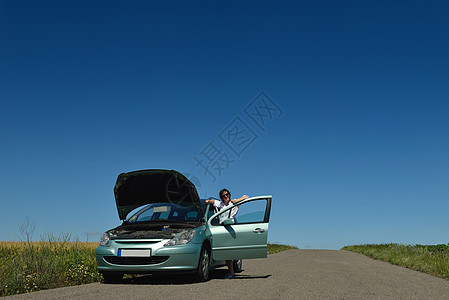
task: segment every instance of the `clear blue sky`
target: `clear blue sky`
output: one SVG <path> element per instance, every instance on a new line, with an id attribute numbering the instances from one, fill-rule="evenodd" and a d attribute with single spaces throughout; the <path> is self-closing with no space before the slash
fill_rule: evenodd
<path id="1" fill-rule="evenodd" d="M 98 234 L 119 224 L 112 189 L 120 172 L 151 168 L 175 169 L 196 177 L 202 197 L 216 196 L 220 188 L 227 187 L 234 197 L 273 194 L 269 240 L 305 248 L 337 249 L 348 244 L 395 242 L 402 243 L 449 243 L 449 173 L 449 5 L 447 1 L 299 1 L 295 2 L 187 1 L 132 1 L 0 1 L 0 240 L 18 240 L 19 228 L 28 215 L 36 223 L 35 240 L 46 232 L 56 234 L 68 232 L 82 240 L 99 240 Z M 214 182 L 195 161 L 211 142 L 233 161 Z M 263 90 L 282 111 L 265 120 L 264 131 L 245 113 L 245 109 Z M 239 136 L 240 157 L 220 139 L 241 120 L 246 124 L 251 143 Z"/>

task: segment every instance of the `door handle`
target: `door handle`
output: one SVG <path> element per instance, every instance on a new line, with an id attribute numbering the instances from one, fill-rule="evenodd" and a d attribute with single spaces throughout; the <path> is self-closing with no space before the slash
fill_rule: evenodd
<path id="1" fill-rule="evenodd" d="M 255 233 L 261 233 L 265 232 L 265 230 L 260 228 L 257 228 L 252 231 Z"/>

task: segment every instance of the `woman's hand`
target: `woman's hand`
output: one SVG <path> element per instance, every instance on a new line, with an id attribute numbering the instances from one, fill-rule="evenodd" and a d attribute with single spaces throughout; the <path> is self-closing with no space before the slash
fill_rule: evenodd
<path id="1" fill-rule="evenodd" d="M 213 204 L 215 200 L 214 200 L 210 198 L 204 201 L 206 202 L 204 203 L 209 204 Z"/>

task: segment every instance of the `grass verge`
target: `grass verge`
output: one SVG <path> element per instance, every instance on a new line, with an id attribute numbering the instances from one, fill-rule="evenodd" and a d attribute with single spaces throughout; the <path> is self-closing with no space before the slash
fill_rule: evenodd
<path id="1" fill-rule="evenodd" d="M 100 280 L 100 276 L 96 269 L 95 249 L 99 243 L 90 243 L 73 241 L 67 236 L 61 238 L 57 238 L 50 237 L 47 241 L 39 242 L 0 242 L 0 296 L 10 295 L 30 292 L 44 289 L 48 289 L 94 282 Z"/>
<path id="2" fill-rule="evenodd" d="M 44 241 L 40 242 L 0 242 L 0 296 L 4 296 L 31 292 L 39 290 L 90 283 L 100 281 L 102 278 L 96 269 L 96 263 L 95 250 L 99 243 L 94 242 L 89 243 L 72 240 L 69 235 L 55 238 L 51 236 Z M 277 244 L 268 244 L 268 254 L 275 253 L 296 247 Z"/>
<path id="3" fill-rule="evenodd" d="M 292 249 L 298 249 L 297 247 L 293 246 L 278 244 L 268 244 L 267 247 L 267 254 L 272 254 L 287 250 Z"/>
<path id="4" fill-rule="evenodd" d="M 391 244 L 371 244 L 348 246 L 341 249 L 358 253 L 393 264 L 409 268 L 443 278 L 449 279 L 449 245 L 442 244 L 438 245 L 408 245 L 389 243 Z"/>

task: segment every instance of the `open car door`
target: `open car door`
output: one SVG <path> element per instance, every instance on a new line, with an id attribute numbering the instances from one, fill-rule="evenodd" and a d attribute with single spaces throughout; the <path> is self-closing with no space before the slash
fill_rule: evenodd
<path id="1" fill-rule="evenodd" d="M 212 258 L 215 260 L 235 260 L 240 259 L 263 258 L 267 257 L 267 238 L 272 196 L 259 196 L 246 199 L 228 207 L 215 214 L 208 220 L 208 224 L 212 237 Z M 231 209 L 235 209 L 238 207 L 237 215 L 232 219 L 228 219 Z"/>

